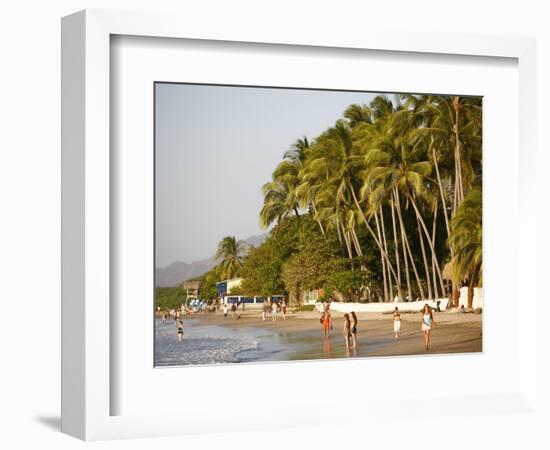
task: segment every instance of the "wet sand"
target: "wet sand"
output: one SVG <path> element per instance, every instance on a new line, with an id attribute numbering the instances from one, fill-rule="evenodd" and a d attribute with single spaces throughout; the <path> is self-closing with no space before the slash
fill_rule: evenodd
<path id="1" fill-rule="evenodd" d="M 225 320 L 222 313 L 214 313 L 194 314 L 185 318 L 198 319 L 197 325 L 215 325 L 233 328 L 249 327 L 260 328 L 267 334 L 272 333 L 274 338 L 287 340 L 290 350 L 283 359 L 291 360 L 328 359 L 332 358 L 385 356 L 482 352 L 482 314 L 462 314 L 446 312 L 434 313 L 435 325 L 431 333 L 430 346 L 428 352 L 424 348 L 420 313 L 401 314 L 401 336 L 396 340 L 393 331 L 393 317 L 387 314 L 373 313 L 358 313 L 358 344 L 356 349 L 346 349 L 342 332 L 344 320 L 342 313 L 332 312 L 333 326 L 329 339 L 324 340 L 318 312 L 302 312 L 288 315 L 284 321 L 280 315 L 275 323 L 266 314 L 266 321 L 262 320 L 260 311 L 239 311 L 240 319 L 233 318 L 231 312 Z"/>

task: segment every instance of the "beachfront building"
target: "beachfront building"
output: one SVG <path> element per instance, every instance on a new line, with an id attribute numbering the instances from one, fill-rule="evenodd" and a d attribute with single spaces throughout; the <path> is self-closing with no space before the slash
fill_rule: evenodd
<path id="1" fill-rule="evenodd" d="M 270 301 L 278 303 L 284 299 L 284 295 L 274 295 L 269 297 L 263 296 L 248 296 L 237 294 L 233 294 L 231 293 L 242 285 L 243 278 L 234 278 L 232 279 L 224 280 L 216 283 L 218 294 L 223 304 L 256 304 L 263 305 L 265 301 Z"/>
<path id="2" fill-rule="evenodd" d="M 220 298 L 221 298 L 229 294 L 231 294 L 232 290 L 239 288 L 241 286 L 243 278 L 238 277 L 235 278 L 224 280 L 217 283 L 216 284 L 217 291 Z"/>
<path id="3" fill-rule="evenodd" d="M 185 281 L 182 285 L 182 289 L 186 292 L 186 301 L 192 299 L 198 299 L 198 295 L 200 286 L 200 281 L 196 280 L 187 280 L 189 281 Z"/>
<path id="4" fill-rule="evenodd" d="M 302 296 L 303 304 L 306 305 L 313 305 L 317 303 L 324 295 L 324 293 L 323 289 L 314 289 L 316 290 L 306 291 L 302 291 Z"/>

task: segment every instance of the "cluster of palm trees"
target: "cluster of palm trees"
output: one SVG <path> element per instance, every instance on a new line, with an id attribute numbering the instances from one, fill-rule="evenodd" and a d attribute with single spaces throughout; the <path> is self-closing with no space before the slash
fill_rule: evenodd
<path id="1" fill-rule="evenodd" d="M 264 204 L 260 213 L 260 222 L 264 229 L 286 217 L 309 213 L 317 223 L 322 234 L 336 233 L 343 253 L 350 262 L 350 270 L 366 270 L 366 245 L 374 246 L 380 261 L 384 300 L 410 298 L 441 298 L 453 291 L 457 302 L 458 287 L 464 284 L 473 287 L 481 283 L 482 263 L 481 233 L 482 113 L 481 97 L 422 95 L 399 95 L 392 98 L 379 94 L 369 104 L 349 106 L 336 124 L 311 141 L 306 138 L 296 141 L 273 172 L 272 180 L 263 186 Z"/>

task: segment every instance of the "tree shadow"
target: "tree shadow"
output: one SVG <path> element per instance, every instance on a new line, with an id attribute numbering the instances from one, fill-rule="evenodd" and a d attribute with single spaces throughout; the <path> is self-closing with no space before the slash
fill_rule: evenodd
<path id="1" fill-rule="evenodd" d="M 60 416 L 35 416 L 34 419 L 35 421 L 40 423 L 46 427 L 51 429 L 52 430 L 61 432 L 61 420 Z"/>

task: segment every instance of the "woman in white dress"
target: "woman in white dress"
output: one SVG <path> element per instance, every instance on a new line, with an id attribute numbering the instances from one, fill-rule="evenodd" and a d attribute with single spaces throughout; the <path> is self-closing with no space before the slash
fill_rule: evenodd
<path id="1" fill-rule="evenodd" d="M 400 333 L 401 324 L 400 311 L 399 313 L 398 307 L 395 307 L 393 315 L 394 321 L 394 334 L 396 339 L 398 338 Z"/>
<path id="2" fill-rule="evenodd" d="M 426 303 L 422 310 L 422 328 L 424 339 L 424 345 L 426 350 L 430 349 L 429 348 L 430 333 L 435 324 L 431 307 Z"/>

